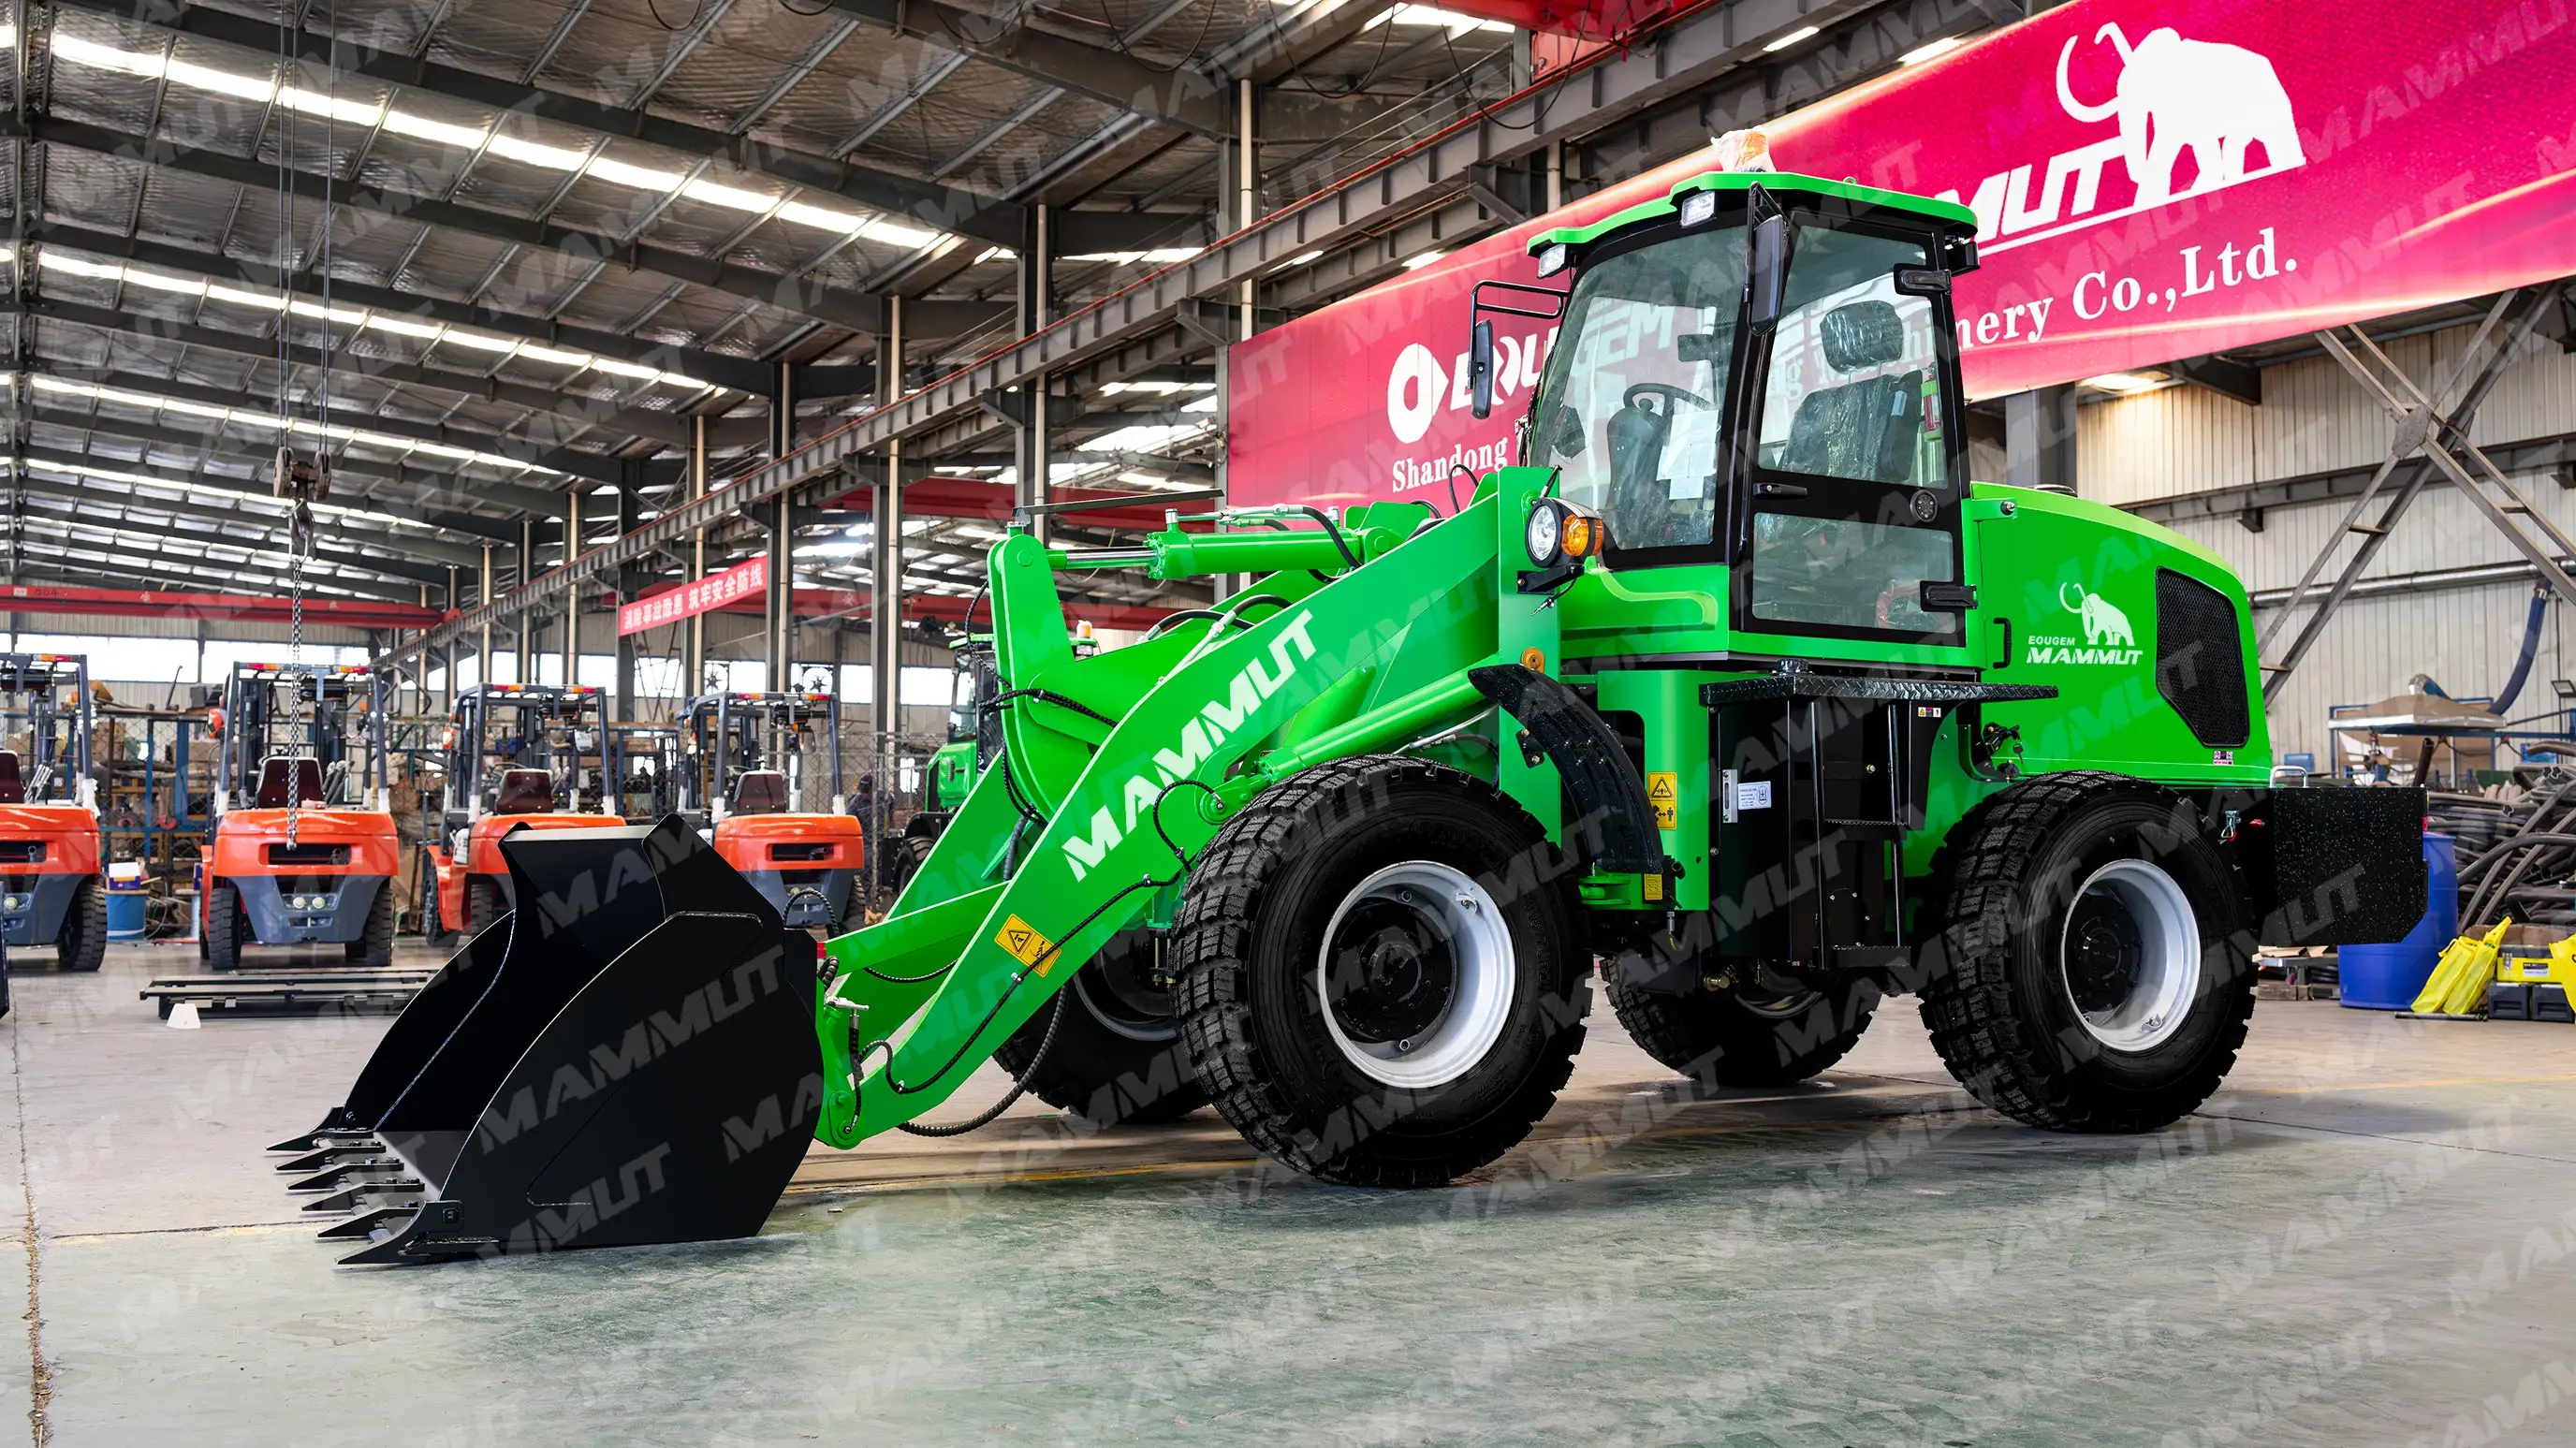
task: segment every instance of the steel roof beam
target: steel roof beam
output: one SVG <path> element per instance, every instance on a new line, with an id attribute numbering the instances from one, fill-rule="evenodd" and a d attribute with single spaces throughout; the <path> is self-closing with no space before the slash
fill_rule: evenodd
<path id="1" fill-rule="evenodd" d="M 504 112 L 516 112 L 599 134 L 635 140 L 698 156 L 714 156 L 744 170 L 823 192 L 943 230 L 1006 245 L 1020 233 L 1021 208 L 1009 202 L 832 157 L 818 156 L 670 118 L 420 59 L 398 51 L 374 49 L 357 38 L 340 38 L 307 28 L 290 29 L 203 6 L 171 4 L 169 0 L 56 0 L 62 4 L 235 45 L 268 57 L 291 45 L 298 59 Z"/>
<path id="2" fill-rule="evenodd" d="M 567 506 L 563 493 L 385 463 L 334 456 L 333 473 L 388 482 L 415 490 L 411 505 L 426 506 L 431 499 L 457 499 L 539 516 L 542 530 L 552 528 Z M 252 450 L 257 446 L 214 430 L 191 431 L 98 414 L 94 401 L 29 389 L 38 411 L 69 416 L 44 419 L 50 425 L 71 427 L 137 442 L 218 453 L 262 467 L 271 465 L 274 457 Z M 444 514 L 424 514 L 424 518 L 461 531 L 477 531 Z M 493 520 L 496 541 L 516 542 L 517 529 Z"/>
<path id="3" fill-rule="evenodd" d="M 423 196 L 345 182 L 316 171 L 295 169 L 283 173 L 297 199 L 339 205 L 354 211 L 409 220 L 585 260 L 618 259 L 629 266 L 865 333 L 882 329 L 884 298 L 742 267 L 664 247 L 623 243 L 616 237 Z M 28 127 L 35 141 L 273 193 L 281 172 L 268 162 L 47 115 L 32 117 Z M 907 308 L 907 327 L 935 328 L 944 315 L 941 303 Z M 946 304 L 993 311 L 981 304 Z"/>
<path id="4" fill-rule="evenodd" d="M 263 518 L 232 511 L 110 493 L 85 486 L 30 477 L 20 480 L 22 496 L 46 515 L 73 525 L 101 529 L 127 536 L 284 553 L 290 524 L 282 514 Z M 373 552 L 368 545 L 332 536 L 326 524 L 317 528 L 315 556 L 339 569 L 353 570 L 382 578 L 443 585 L 447 575 L 444 565 Z M 255 538 L 219 531 L 226 524 L 256 530 Z M 172 520 L 166 524 L 134 516 L 137 512 L 169 514 Z M 196 529 L 179 525 L 182 518 L 215 525 Z"/>
<path id="5" fill-rule="evenodd" d="M 395 439 L 468 449 L 535 465 L 575 478 L 613 484 L 626 480 L 617 458 L 559 448 L 534 451 L 522 440 L 387 417 L 369 409 L 343 407 L 321 421 L 327 425 L 361 428 Z M 47 358 L 51 365 L 38 369 L 45 375 L 86 384 L 141 392 L 177 401 L 240 409 L 246 403 L 273 404 L 279 400 L 273 392 L 250 393 L 200 385 L 146 373 L 81 368 Z M 559 516 L 565 508 L 559 499 L 550 512 Z"/>
<path id="6" fill-rule="evenodd" d="M 253 509 L 185 493 L 176 499 L 145 494 L 128 485 L 93 479 L 63 483 L 31 475 L 21 481 L 31 492 L 49 492 L 56 496 L 80 498 L 103 506 L 168 513 L 259 530 L 271 538 L 285 531 L 290 521 L 287 512 Z M 354 524 L 328 512 L 316 512 L 315 524 L 318 537 L 335 538 L 348 547 L 371 550 L 388 561 L 400 561 L 398 554 L 421 560 L 411 566 L 430 571 L 419 574 L 423 581 L 443 582 L 447 566 L 470 569 L 479 566 L 479 550 L 433 538 L 411 537 Z M 34 470 L 53 472 L 75 467 L 96 468 L 97 464 L 56 462 L 48 455 L 54 450 L 30 448 L 21 451 Z M 253 495 L 233 493 L 246 500 Z"/>
<path id="7" fill-rule="evenodd" d="M 369 357 L 350 349 L 321 350 L 306 339 L 295 340 L 291 355 L 297 367 L 329 367 L 389 385 L 411 387 L 530 409 L 618 439 L 640 437 L 674 446 L 689 444 L 691 426 L 686 413 L 633 407 L 544 386 Z M 106 332 L 118 340 L 169 343 L 246 358 L 276 362 L 279 350 L 276 338 L 192 324 L 136 309 L 130 296 L 125 307 L 105 307 L 38 296 L 22 303 L 0 297 L 0 314 L 16 313 L 68 322 Z"/>
<path id="8" fill-rule="evenodd" d="M 627 333 L 532 318 L 524 313 L 448 300 L 334 275 L 329 280 L 332 304 L 367 308 L 390 315 L 461 326 L 661 369 L 742 392 L 760 394 L 774 383 L 771 368 L 753 359 L 696 348 L 642 342 Z M 272 292 L 279 286 L 274 262 L 235 258 L 223 252 L 58 224 L 37 222 L 30 225 L 28 241 L 199 275 Z M 293 296 L 319 304 L 322 299 L 317 275 L 309 264 L 295 277 Z"/>
<path id="9" fill-rule="evenodd" d="M 1213 138 L 1230 134 L 1231 124 L 1224 84 L 1186 66 L 1166 71 L 1113 50 L 1036 28 L 1024 21 L 1014 25 L 936 0 L 832 0 L 834 8 L 872 26 L 966 54 L 998 68 L 1080 94 L 1121 110 Z"/>

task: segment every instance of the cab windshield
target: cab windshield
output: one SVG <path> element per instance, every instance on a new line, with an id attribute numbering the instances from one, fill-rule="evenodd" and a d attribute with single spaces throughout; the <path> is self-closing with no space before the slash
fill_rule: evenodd
<path id="1" fill-rule="evenodd" d="M 1710 543 L 1721 495 L 1719 433 L 1747 264 L 1744 227 L 1713 224 L 1602 259 L 1586 268 L 1571 293 L 1562 332 L 1549 360 L 1531 443 L 1535 463 L 1559 469 L 1560 495 L 1602 513 L 1615 544 L 1624 550 Z"/>

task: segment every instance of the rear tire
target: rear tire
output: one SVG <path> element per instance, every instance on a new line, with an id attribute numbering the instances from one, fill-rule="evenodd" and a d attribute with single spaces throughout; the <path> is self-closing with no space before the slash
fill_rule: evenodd
<path id="1" fill-rule="evenodd" d="M 479 933 L 503 917 L 509 910 L 498 882 L 487 877 L 473 876 L 468 878 L 466 889 L 468 916 L 465 927 L 468 932 Z"/>
<path id="2" fill-rule="evenodd" d="M 926 835 L 907 835 L 891 841 L 882 865 L 877 890 L 879 912 L 889 911 L 935 847 L 936 832 Z"/>
<path id="3" fill-rule="evenodd" d="M 1881 996 L 1875 984 L 1861 980 L 1848 981 L 1829 991 L 1806 991 L 1763 1004 L 1750 1003 L 1738 989 L 1698 990 L 1686 996 L 1653 991 L 1629 984 L 1621 971 L 1605 969 L 1606 994 L 1623 1028 L 1643 1050 L 1667 1067 L 1720 1088 L 1777 1087 L 1809 1079 L 1838 1062 L 1860 1039 Z"/>
<path id="4" fill-rule="evenodd" d="M 1494 787 L 1459 771 L 1401 756 L 1362 756 L 1308 769 L 1254 799 L 1219 832 L 1192 867 L 1172 942 L 1192 1071 L 1224 1116 L 1256 1146 L 1298 1169 L 1345 1185 L 1431 1188 L 1487 1165 L 1526 1137 L 1568 1078 L 1589 1003 L 1589 968 L 1570 879 L 1540 825 Z"/>
<path id="5" fill-rule="evenodd" d="M 1132 930 L 1114 937 L 1065 987 L 1074 997 L 1065 1002 L 1055 1038 L 1041 1059 L 1036 1054 L 1054 1012 L 1042 1009 L 995 1051 L 993 1059 L 1044 1102 L 1098 1127 L 1157 1124 L 1176 1120 L 1207 1104 L 1208 1094 L 1192 1076 L 1170 993 L 1154 988 L 1155 940 L 1150 930 Z"/>
<path id="6" fill-rule="evenodd" d="M 371 904 L 359 939 L 344 945 L 345 959 L 349 964 L 369 968 L 380 968 L 389 965 L 393 946 L 394 926 L 391 881 L 387 880 L 380 885 Z"/>
<path id="7" fill-rule="evenodd" d="M 2103 771 L 2077 771 L 2032 778 L 1991 797 L 1959 825 L 1936 867 L 1920 1010 L 1934 1044 L 1958 1080 L 1986 1105 L 2029 1124 L 2066 1131 L 2120 1133 L 2157 1130 L 2195 1109 L 2218 1089 L 2242 1045 L 2253 1006 L 2252 940 L 2229 864 L 2189 803 L 2155 785 Z"/>
<path id="8" fill-rule="evenodd" d="M 232 971 L 239 965 L 241 947 L 249 938 L 248 924 L 240 899 L 238 886 L 227 880 L 217 879 L 207 885 L 208 917 L 205 934 L 206 956 L 210 968 L 217 971 Z"/>
<path id="9" fill-rule="evenodd" d="M 78 886 L 68 908 L 56 942 L 58 966 L 64 971 L 95 972 L 102 967 L 108 932 L 105 890 L 97 879 L 89 879 Z"/>

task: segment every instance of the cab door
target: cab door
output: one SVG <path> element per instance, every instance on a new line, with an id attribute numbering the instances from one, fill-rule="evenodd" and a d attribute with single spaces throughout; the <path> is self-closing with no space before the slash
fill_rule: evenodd
<path id="1" fill-rule="evenodd" d="M 1779 652 L 1799 656 L 1799 639 L 1848 641 L 1966 650 L 1960 531 L 1963 492 L 1955 340 L 1950 328 L 1946 276 L 1934 268 L 1933 232 L 1808 214 L 1794 220 L 1775 325 L 1749 330 L 1738 404 L 1734 617 L 1739 632 L 1780 636 Z M 1888 649 L 1823 648 L 1815 652 L 1848 657 L 1891 657 Z M 1753 286 L 1759 307 L 1764 264 L 1757 256 Z"/>

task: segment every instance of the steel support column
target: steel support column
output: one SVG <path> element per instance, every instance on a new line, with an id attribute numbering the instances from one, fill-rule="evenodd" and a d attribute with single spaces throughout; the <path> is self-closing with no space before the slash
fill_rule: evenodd
<path id="1" fill-rule="evenodd" d="M 706 617 L 701 614 L 686 620 L 682 675 L 677 693 L 682 704 L 703 689 L 706 663 Z M 693 433 L 688 462 L 689 495 L 693 501 L 704 496 L 708 489 L 707 419 L 702 414 L 693 418 Z M 702 526 L 694 531 L 690 545 L 687 579 L 693 581 L 705 575 L 707 532 Z"/>
<path id="2" fill-rule="evenodd" d="M 782 494 L 765 505 L 763 522 L 768 531 L 768 576 L 764 599 L 764 660 L 767 689 L 788 690 L 796 628 L 793 610 L 793 513 L 790 496 Z M 781 361 L 771 402 L 771 453 L 773 460 L 783 460 L 793 450 L 794 406 L 790 365 Z"/>
<path id="3" fill-rule="evenodd" d="M 1049 378 L 1041 372 L 1026 379 L 1019 388 L 1015 502 L 1026 507 L 1045 503 L 1049 497 L 1050 429 L 1048 415 Z M 1017 321 L 1023 337 L 1043 331 L 1053 320 L 1052 271 L 1052 208 L 1042 204 L 1029 206 L 1019 259 Z M 1036 516 L 1029 530 L 1043 541 L 1047 533 L 1044 515 Z"/>
<path id="4" fill-rule="evenodd" d="M 562 643 L 563 683 L 568 687 L 579 684 L 578 667 L 581 648 L 581 584 L 568 582 L 564 591 L 564 623 Z M 568 566 L 578 556 L 581 548 L 582 496 L 588 484 L 576 482 L 568 489 L 565 536 L 561 551 L 561 561 Z"/>
<path id="5" fill-rule="evenodd" d="M 621 632 L 616 635 L 612 706 L 613 716 L 622 722 L 637 719 L 634 691 L 636 664 L 635 635 Z M 636 525 L 636 496 L 633 488 L 621 486 L 616 499 L 617 528 L 621 536 Z M 621 569 L 617 581 L 619 586 L 613 597 L 615 604 L 629 602 L 626 571 Z"/>
<path id="6" fill-rule="evenodd" d="M 2077 395 L 2075 385 L 2065 384 L 2008 395 L 2004 400 L 2006 428 L 2006 483 L 2020 487 L 2061 489 L 2072 494 L 2076 488 Z"/>
<path id="7" fill-rule="evenodd" d="M 493 630 L 491 621 L 488 616 L 480 627 L 477 686 L 490 684 L 493 647 Z M 494 544 L 487 542 L 482 547 L 482 560 L 479 576 L 480 603 L 488 605 L 495 599 L 494 573 Z"/>
<path id="8" fill-rule="evenodd" d="M 903 584 L 902 443 L 899 437 L 888 440 L 884 475 L 872 507 L 871 547 L 872 599 L 870 636 L 871 684 L 870 773 L 876 780 L 866 817 L 869 894 L 873 900 L 879 868 L 878 842 L 887 838 L 887 812 L 893 792 L 895 755 L 900 734 L 900 626 Z M 900 298 L 889 298 L 887 330 L 880 340 L 880 396 L 888 404 L 903 394 L 903 321 Z"/>

